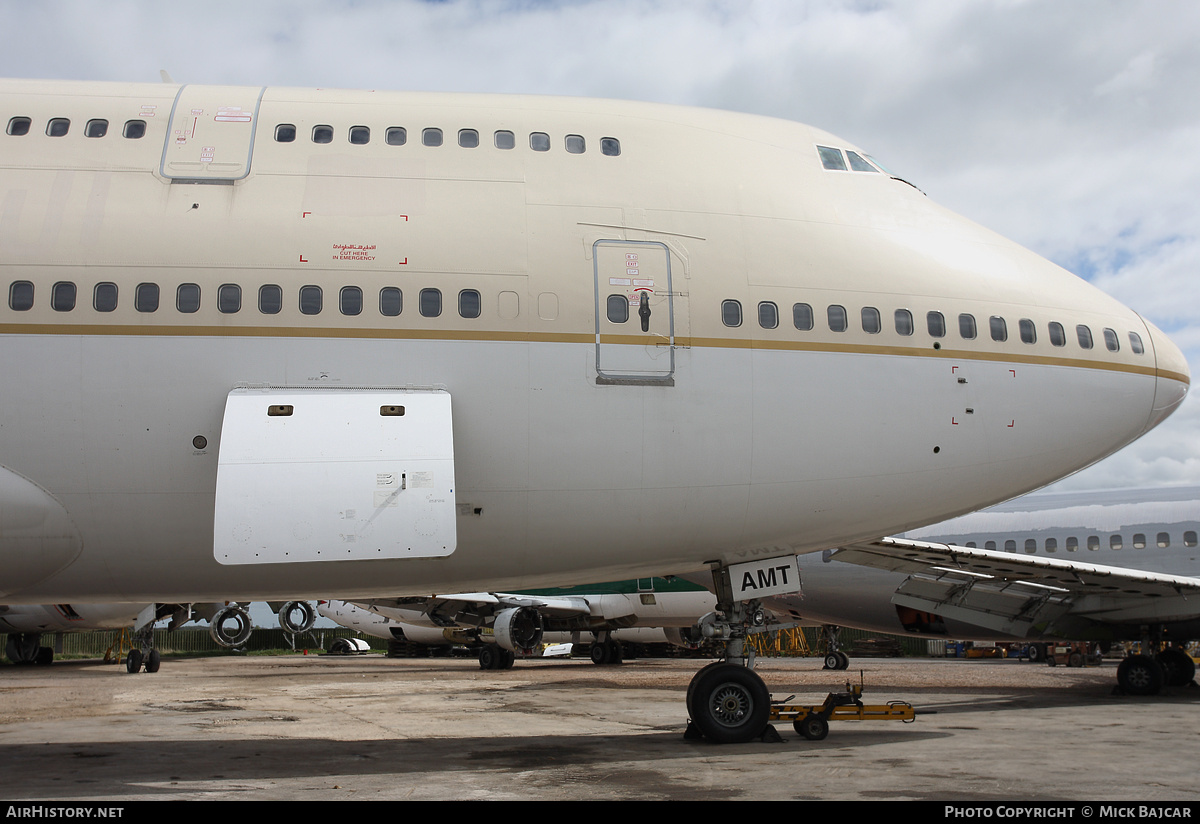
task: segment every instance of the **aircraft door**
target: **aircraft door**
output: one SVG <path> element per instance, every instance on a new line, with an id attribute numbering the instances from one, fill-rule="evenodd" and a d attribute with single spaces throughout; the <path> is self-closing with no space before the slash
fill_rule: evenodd
<path id="1" fill-rule="evenodd" d="M 593 257 L 596 303 L 596 367 L 600 383 L 673 383 L 675 360 L 675 330 L 670 251 L 664 243 L 645 241 L 598 240 L 593 245 Z"/>
<path id="2" fill-rule="evenodd" d="M 178 91 L 172 110 L 160 168 L 162 176 L 174 182 L 230 184 L 247 176 L 250 169 L 259 108 L 265 88 L 226 86 L 185 86 Z"/>

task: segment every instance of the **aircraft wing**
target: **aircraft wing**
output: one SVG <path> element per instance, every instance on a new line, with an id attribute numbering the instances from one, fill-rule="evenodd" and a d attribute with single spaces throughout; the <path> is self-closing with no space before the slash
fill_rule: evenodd
<path id="1" fill-rule="evenodd" d="M 833 560 L 905 573 L 909 576 L 891 598 L 895 604 L 1021 637 L 1044 635 L 1086 637 L 1080 632 L 1096 625 L 1169 623 L 1200 618 L 1200 578 L 1162 574 L 1109 566 L 889 537 L 842 547 L 830 553 Z"/>

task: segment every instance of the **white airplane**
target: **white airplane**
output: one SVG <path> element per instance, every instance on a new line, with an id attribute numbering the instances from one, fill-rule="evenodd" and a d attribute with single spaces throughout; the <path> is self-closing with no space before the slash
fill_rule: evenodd
<path id="1" fill-rule="evenodd" d="M 515 660 L 515 654 L 500 647 L 489 630 L 483 631 L 456 626 L 440 627 L 409 623 L 345 601 L 318 601 L 317 613 L 345 627 L 382 639 L 403 641 L 427 647 L 442 647 L 454 645 L 478 646 L 481 669 L 507 669 Z M 701 641 L 694 624 L 685 626 L 624 627 L 607 631 L 607 640 L 597 639 L 591 644 L 590 655 L 592 662 L 599 665 L 623 663 L 626 644 L 671 644 L 689 649 L 696 649 Z M 545 631 L 538 642 L 550 645 L 542 657 L 556 657 L 561 654 L 567 654 L 572 646 L 580 642 L 581 631 Z M 710 593 L 708 599 L 710 610 L 715 602 Z M 536 651 L 524 652 L 526 657 L 535 656 Z M 692 615 L 693 622 L 700 616 Z"/>
<path id="2" fill-rule="evenodd" d="M 142 636 L 161 617 L 156 604 L 91 603 L 82 604 L 0 605 L 0 633 L 7 633 L 5 655 L 11 663 L 47 665 L 53 662 L 55 648 L 41 644 L 43 633 L 54 633 L 61 653 L 61 633 L 132 628 L 136 636 Z M 144 662 L 147 672 L 156 672 L 160 664 L 159 653 L 148 646 L 143 649 L 139 647 L 129 655 L 137 658 L 139 668 Z"/>
<path id="3" fill-rule="evenodd" d="M 771 607 L 794 620 L 900 634 L 990 640 L 1142 641 L 1144 649 L 1158 649 L 1163 640 L 1172 644 L 1156 655 L 1128 656 L 1116 673 L 1121 690 L 1131 694 L 1155 694 L 1165 685 L 1187 685 L 1195 675 L 1195 664 L 1181 649 L 1186 642 L 1200 637 L 1200 547 L 1200 487 L 1036 493 L 891 539 L 799 557 L 805 593 L 769 600 Z"/>
<path id="4" fill-rule="evenodd" d="M 743 658 L 746 623 L 759 617 L 758 597 L 797 588 L 795 554 L 889 535 L 1015 497 L 1095 462 L 1159 424 L 1185 397 L 1190 373 L 1180 350 L 1134 311 L 1039 256 L 941 208 L 844 139 L 801 124 L 740 114 L 640 103 L 540 97 L 0 80 L 0 253 L 6 298 L 0 306 L 0 508 L 0 602 L 305 599 L 517 589 L 712 569 L 721 609 L 714 633 L 730 640 L 730 662 L 697 675 L 688 702 L 694 720 L 712 740 L 747 740 L 765 729 L 769 694 Z"/>
<path id="5" fill-rule="evenodd" d="M 379 598 L 360 601 L 351 605 L 399 622 L 411 640 L 426 644 L 408 631 L 424 628 L 423 638 L 432 638 L 429 632 L 450 631 L 452 639 L 461 639 L 464 632 L 473 632 L 475 641 L 484 641 L 479 651 L 481 669 L 510 669 L 518 656 L 529 656 L 546 641 L 564 642 L 572 633 L 577 643 L 580 633 L 591 633 L 596 640 L 591 647 L 591 658 L 597 665 L 622 663 L 622 646 L 613 632 L 638 627 L 665 628 L 667 640 L 680 646 L 693 646 L 701 640 L 696 622 L 716 608 L 715 596 L 702 586 L 680 579 L 651 578 L 572 587 L 530 590 L 516 593 L 481 592 L 441 595 L 428 598 Z"/>

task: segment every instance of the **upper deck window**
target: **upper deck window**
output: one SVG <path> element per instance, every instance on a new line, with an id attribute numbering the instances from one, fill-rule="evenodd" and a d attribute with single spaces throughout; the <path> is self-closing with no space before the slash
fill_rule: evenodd
<path id="1" fill-rule="evenodd" d="M 260 287 L 258 295 L 258 307 L 261 314 L 278 314 L 282 308 L 282 290 L 280 286 L 275 284 L 266 284 Z"/>
<path id="2" fill-rule="evenodd" d="M 141 313 L 151 313 L 156 312 L 159 307 L 160 295 L 160 290 L 157 283 L 149 282 L 142 282 L 136 287 L 134 300 L 135 304 L 135 310 Z"/>
<path id="3" fill-rule="evenodd" d="M 345 286 L 340 290 L 339 297 L 339 307 L 340 311 L 343 315 L 354 316 L 361 314 L 363 306 L 363 293 L 360 287 L 354 286 Z"/>
<path id="4" fill-rule="evenodd" d="M 364 145 L 370 143 L 370 127 L 360 125 L 351 127 L 349 131 L 349 142 L 354 145 Z"/>
<path id="5" fill-rule="evenodd" d="M 1036 343 L 1036 330 L 1034 322 L 1030 319 L 1019 319 L 1019 332 L 1022 342 L 1028 344 L 1032 344 Z"/>
<path id="6" fill-rule="evenodd" d="M 722 316 L 722 322 L 729 327 L 739 327 L 742 323 L 742 309 L 739 301 L 731 299 L 727 299 L 722 302 L 721 312 Z"/>
<path id="7" fill-rule="evenodd" d="M 423 130 L 422 135 L 422 145 L 429 147 L 440 147 L 443 143 L 443 131 L 439 128 L 430 127 Z"/>
<path id="8" fill-rule="evenodd" d="M 1093 339 L 1089 327 L 1081 324 L 1076 327 L 1078 343 L 1082 349 L 1089 350 L 1093 347 Z"/>
<path id="9" fill-rule="evenodd" d="M 1114 352 L 1119 351 L 1119 340 L 1115 331 L 1110 328 L 1103 328 L 1103 335 L 1105 340 L 1106 348 L 1110 351 Z"/>
<path id="10" fill-rule="evenodd" d="M 621 153 L 620 141 L 616 138 L 610 137 L 603 137 L 600 143 L 602 155 L 609 156 L 619 156 Z"/>
<path id="11" fill-rule="evenodd" d="M 101 138 L 105 136 L 109 125 L 107 120 L 103 119 L 94 119 L 88 121 L 85 125 L 84 133 L 86 138 Z"/>
<path id="12" fill-rule="evenodd" d="M 392 317 L 400 315 L 402 310 L 402 293 L 400 289 L 395 287 L 385 287 L 380 290 L 379 303 L 379 307 L 381 315 Z"/>
<path id="13" fill-rule="evenodd" d="M 931 337 L 939 338 L 945 336 L 946 332 L 945 319 L 941 312 L 933 311 L 927 312 L 927 328 L 928 332 Z"/>
<path id="14" fill-rule="evenodd" d="M 914 332 L 914 320 L 911 312 L 906 309 L 897 309 L 894 313 L 894 324 L 896 333 L 902 336 L 911 336 Z"/>
<path id="15" fill-rule="evenodd" d="M 140 139 L 146 134 L 146 122 L 142 120 L 130 120 L 124 124 L 122 133 L 124 138 L 129 139 Z"/>
<path id="16" fill-rule="evenodd" d="M 1065 331 L 1061 323 L 1055 322 L 1049 322 L 1048 327 L 1050 341 L 1053 346 L 1060 347 L 1065 345 L 1066 341 Z"/>
<path id="17" fill-rule="evenodd" d="M 814 325 L 814 319 L 812 307 L 806 303 L 797 303 L 793 305 L 793 323 L 796 329 L 802 331 L 809 331 L 813 329 Z"/>
<path id="18" fill-rule="evenodd" d="M 323 293 L 321 287 L 316 285 L 307 285 L 302 287 L 299 292 L 299 303 L 300 311 L 306 315 L 315 315 L 321 313 L 323 306 Z"/>
<path id="19" fill-rule="evenodd" d="M 405 145 L 407 138 L 406 128 L 393 126 L 388 128 L 385 135 L 385 142 L 389 145 Z"/>
<path id="20" fill-rule="evenodd" d="M 964 340 L 972 340 L 976 338 L 977 334 L 976 322 L 974 316 L 968 313 L 961 313 L 958 318 L 960 335 Z"/>
<path id="21" fill-rule="evenodd" d="M 312 134 L 312 142 L 320 144 L 327 144 L 332 143 L 334 136 L 334 132 L 331 126 L 325 125 L 318 125 L 313 127 Z"/>
<path id="22" fill-rule="evenodd" d="M 466 289 L 459 292 L 459 313 L 462 318 L 478 318 L 481 314 L 482 305 L 480 293 L 476 290 L 472 289 Z"/>
<path id="23" fill-rule="evenodd" d="M 442 312 L 442 294 L 439 288 L 425 288 L 420 291 L 418 307 L 420 314 L 424 317 L 439 317 Z"/>
<path id="24" fill-rule="evenodd" d="M 28 134 L 31 126 L 31 119 L 28 117 L 23 117 L 17 116 L 10 119 L 7 126 L 6 133 L 13 136 L 20 136 Z"/>
<path id="25" fill-rule="evenodd" d="M 66 118 L 53 118 L 48 122 L 46 132 L 47 136 L 56 137 L 64 136 L 68 134 L 70 125 L 70 120 Z"/>
<path id="26" fill-rule="evenodd" d="M 571 134 L 565 137 L 565 149 L 569 153 L 581 154 L 585 152 L 585 139 L 581 135 Z"/>
<path id="27" fill-rule="evenodd" d="M 874 307 L 863 307 L 861 311 L 861 323 L 863 331 L 872 334 L 878 334 L 881 330 L 881 317 L 878 309 Z"/>
<path id="28" fill-rule="evenodd" d="M 1003 342 L 1007 340 L 1007 330 L 1005 318 L 998 316 L 992 316 L 989 320 L 990 331 L 992 340 L 999 342 Z"/>
<path id="29" fill-rule="evenodd" d="M 473 129 L 461 129 L 458 133 L 458 146 L 465 148 L 477 148 L 480 144 L 479 134 L 477 130 Z"/>
<path id="30" fill-rule="evenodd" d="M 772 302 L 760 302 L 758 306 L 759 323 L 761 328 L 768 329 L 772 329 L 777 328 L 779 323 L 778 308 L 776 304 Z"/>
<path id="31" fill-rule="evenodd" d="M 821 146 L 817 146 L 820 159 L 824 168 L 828 170 L 848 170 L 844 157 L 840 149 L 831 147 Z"/>
<path id="32" fill-rule="evenodd" d="M 836 332 L 842 332 L 846 331 L 848 324 L 847 313 L 844 307 L 840 305 L 830 305 L 827 309 L 827 322 L 830 330 Z"/>
<path id="33" fill-rule="evenodd" d="M 115 310 L 117 306 L 118 296 L 118 288 L 115 283 L 107 282 L 95 284 L 93 298 L 93 305 L 95 310 L 99 312 L 110 312 Z"/>
<path id="34" fill-rule="evenodd" d="M 200 307 L 201 295 L 201 290 L 199 285 L 194 283 L 185 283 L 178 286 L 177 291 L 177 298 L 176 302 L 177 310 L 182 313 L 194 313 L 198 311 Z"/>
<path id="35" fill-rule="evenodd" d="M 515 136 L 513 132 L 506 130 L 499 130 L 494 133 L 494 144 L 497 149 L 510 150 L 515 147 Z"/>
<path id="36" fill-rule="evenodd" d="M 1144 353 L 1144 347 L 1140 336 L 1136 333 L 1131 331 L 1129 334 L 1129 339 L 1131 348 L 1134 354 L 1140 355 Z"/>
<path id="37" fill-rule="evenodd" d="M 52 308 L 56 311 L 64 312 L 73 310 L 76 303 L 76 285 L 72 282 L 57 282 L 52 286 L 51 303 Z"/>
<path id="38" fill-rule="evenodd" d="M 529 139 L 531 150 L 542 152 L 549 151 L 551 147 L 551 142 L 548 134 L 540 132 L 534 132 L 529 135 Z"/>
<path id="39" fill-rule="evenodd" d="M 9 300 L 9 308 L 15 311 L 27 311 L 32 308 L 34 299 L 34 286 L 32 282 L 28 281 L 15 281 L 10 285 Z"/>
<path id="40" fill-rule="evenodd" d="M 236 284 L 222 284 L 218 290 L 218 312 L 229 314 L 239 312 L 241 307 L 242 299 L 241 287 Z"/>
<path id="41" fill-rule="evenodd" d="M 294 124 L 280 124 L 275 127 L 274 138 L 276 142 L 287 143 L 294 142 L 296 138 L 297 132 L 296 128 Z"/>

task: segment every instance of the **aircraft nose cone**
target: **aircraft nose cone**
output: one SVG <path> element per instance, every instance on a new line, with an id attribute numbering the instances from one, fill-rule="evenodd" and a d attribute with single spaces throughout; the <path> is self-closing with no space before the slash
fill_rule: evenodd
<path id="1" fill-rule="evenodd" d="M 1171 414 L 1185 398 L 1190 384 L 1190 372 L 1187 361 L 1180 349 L 1159 329 L 1150 323 L 1146 322 L 1156 366 L 1156 386 L 1153 407 L 1146 429 L 1152 429 Z"/>

